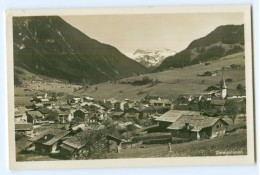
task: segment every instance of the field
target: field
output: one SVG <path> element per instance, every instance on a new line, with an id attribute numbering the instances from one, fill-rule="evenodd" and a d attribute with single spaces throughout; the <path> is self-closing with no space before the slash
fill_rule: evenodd
<path id="1" fill-rule="evenodd" d="M 205 90 L 209 86 L 215 85 L 219 86 L 219 83 L 223 75 L 225 79 L 230 78 L 234 81 L 227 83 L 226 82 L 228 89 L 235 89 L 239 83 L 243 85 L 245 84 L 245 73 L 244 69 L 235 70 L 233 69 L 228 69 L 222 70 L 223 67 L 229 68 L 231 64 L 237 64 L 244 65 L 245 61 L 243 57 L 244 53 L 239 53 L 224 57 L 219 60 L 209 62 L 211 64 L 207 66 L 204 64 L 198 64 L 186 67 L 160 72 L 153 73 L 127 78 L 124 80 L 128 80 L 130 79 L 135 80 L 140 79 L 145 76 L 147 76 L 152 79 L 157 79 L 161 82 L 153 86 L 150 85 L 134 86 L 130 84 L 126 84 L 116 83 L 109 82 L 90 87 L 90 88 L 82 90 L 78 92 L 81 95 L 88 95 L 93 97 L 97 99 L 107 99 L 112 97 L 121 100 L 126 98 L 134 100 L 138 100 L 145 96 L 149 93 L 151 95 L 156 95 L 165 98 L 171 99 L 175 99 L 180 95 L 178 94 L 200 93 Z M 199 76 L 197 75 L 202 74 L 207 71 L 217 71 L 217 76 Z"/>
<path id="2" fill-rule="evenodd" d="M 85 96 L 91 96 L 98 100 L 113 98 L 120 100 L 122 100 L 126 98 L 134 100 L 139 100 L 148 94 L 163 97 L 161 98 L 176 99 L 181 94 L 188 94 L 201 93 L 208 87 L 214 85 L 218 86 L 223 74 L 225 79 L 230 78 L 234 81 L 230 82 L 226 82 L 228 89 L 235 89 L 238 84 L 245 84 L 245 69 L 230 69 L 230 64 L 239 64 L 243 66 L 245 61 L 244 57 L 244 53 L 239 53 L 230 55 L 214 61 L 210 61 L 210 65 L 200 64 L 189 66 L 183 68 L 173 69 L 161 72 L 152 73 L 128 78 L 115 82 L 108 82 L 90 86 L 79 90 L 78 89 L 83 86 L 77 85 L 73 85 L 53 79 L 43 78 L 29 74 L 29 77 L 34 77 L 34 79 L 26 79 L 26 89 L 29 89 L 33 91 L 24 91 L 25 87 L 15 87 L 15 105 L 23 105 L 28 103 L 31 96 L 36 93 L 45 94 L 46 92 L 49 94 L 53 92 L 59 93 L 63 93 L 61 99 L 67 100 L 68 97 Z M 157 79 L 161 82 L 155 85 L 148 84 L 146 85 L 136 86 L 129 84 L 118 83 L 121 81 L 138 80 L 146 76 L 152 79 Z M 217 72 L 216 76 L 197 76 L 207 71 Z M 222 70 L 223 66 L 227 69 Z M 37 90 L 37 85 L 40 88 Z"/>
<path id="3" fill-rule="evenodd" d="M 148 158 L 159 157 L 175 157 L 206 156 L 210 156 L 233 155 L 245 155 L 247 152 L 246 147 L 247 143 L 246 134 L 246 129 L 242 129 L 236 131 L 236 132 L 225 136 L 221 138 L 210 139 L 194 141 L 185 143 L 175 144 L 171 145 L 172 150 L 170 153 L 168 150 L 168 145 L 166 144 L 151 145 L 147 145 L 143 148 L 139 148 L 123 149 L 121 153 L 109 153 L 106 158 L 145 158 L 150 157 Z"/>
<path id="4" fill-rule="evenodd" d="M 106 156 L 107 159 L 124 158 L 143 158 L 166 157 L 170 157 L 203 156 L 212 156 L 235 155 L 243 155 L 247 154 L 247 144 L 246 129 L 240 129 L 235 132 L 228 134 L 221 138 L 209 139 L 195 141 L 183 143 L 175 144 L 171 145 L 172 150 L 170 153 L 168 150 L 168 144 L 144 144 L 140 147 L 126 149 L 122 149 L 120 153 L 107 153 Z M 27 154 L 17 154 L 17 161 L 38 161 L 55 160 L 59 160 L 58 156 L 53 155 L 51 156 L 47 155 L 31 154 Z"/>

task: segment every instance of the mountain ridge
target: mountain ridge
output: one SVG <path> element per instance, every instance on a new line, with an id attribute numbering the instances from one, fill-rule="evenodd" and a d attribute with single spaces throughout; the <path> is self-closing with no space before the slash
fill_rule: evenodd
<path id="1" fill-rule="evenodd" d="M 140 63 L 146 67 L 149 68 L 155 68 L 160 65 L 163 60 L 167 57 L 171 55 L 174 55 L 176 52 L 169 49 L 138 49 L 133 53 L 127 53 L 126 55 L 130 58 Z"/>
<path id="2" fill-rule="evenodd" d="M 66 22 L 61 18 L 57 16 L 40 16 L 38 17 L 13 17 L 13 24 L 14 46 L 14 65 L 25 69 L 28 71 L 50 77 L 65 80 L 69 82 L 86 83 L 94 84 L 104 82 L 110 80 L 114 80 L 131 76 L 136 74 L 149 72 L 146 67 L 127 57 L 116 48 L 108 44 L 105 44 L 93 39 Z"/>
<path id="3" fill-rule="evenodd" d="M 207 35 L 198 39 L 194 40 L 189 44 L 187 48 L 177 53 L 174 56 L 170 56 L 164 59 L 161 64 L 155 71 L 160 71 L 171 68 L 182 68 L 191 65 L 212 60 L 215 60 L 227 55 L 240 52 L 244 50 L 244 24 L 241 25 L 223 25 L 218 27 Z"/>

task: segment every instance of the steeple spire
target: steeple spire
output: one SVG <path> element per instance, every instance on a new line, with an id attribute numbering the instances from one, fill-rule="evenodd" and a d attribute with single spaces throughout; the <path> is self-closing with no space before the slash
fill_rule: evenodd
<path id="1" fill-rule="evenodd" d="M 220 87 L 222 89 L 227 89 L 227 87 L 225 83 L 224 77 L 222 75 L 222 79 Z"/>
<path id="2" fill-rule="evenodd" d="M 221 84 L 220 87 L 221 91 L 221 95 L 222 99 L 225 99 L 227 95 L 227 87 L 225 83 L 224 77 L 222 76 Z"/>

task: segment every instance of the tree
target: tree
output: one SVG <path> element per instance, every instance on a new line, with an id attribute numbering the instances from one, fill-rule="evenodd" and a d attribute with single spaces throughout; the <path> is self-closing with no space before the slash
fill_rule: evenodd
<path id="1" fill-rule="evenodd" d="M 85 159 L 102 159 L 106 157 L 107 147 L 108 147 L 107 143 L 106 134 L 106 130 L 91 130 L 93 131 L 89 131 L 88 134 L 85 135 L 84 138 L 79 138 L 80 140 L 84 139 L 86 143 L 84 147 L 79 151 L 73 154 L 75 158 L 80 160 Z"/>
<path id="2" fill-rule="evenodd" d="M 239 108 L 237 103 L 233 100 L 229 100 L 231 101 L 226 101 L 226 104 L 225 105 L 227 114 L 230 115 L 231 120 L 232 118 L 233 123 L 233 125 L 237 117 L 238 111 L 239 113 Z"/>
<path id="3" fill-rule="evenodd" d="M 240 84 L 238 84 L 236 88 L 238 89 L 236 90 L 243 90 L 244 89 L 242 85 Z"/>
<path id="4" fill-rule="evenodd" d="M 54 111 L 52 111 L 46 116 L 46 120 L 53 121 L 57 122 L 58 120 L 58 112 Z"/>

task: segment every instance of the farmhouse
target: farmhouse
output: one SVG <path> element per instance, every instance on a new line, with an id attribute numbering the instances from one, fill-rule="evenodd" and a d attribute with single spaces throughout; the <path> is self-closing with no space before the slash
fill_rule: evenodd
<path id="1" fill-rule="evenodd" d="M 193 140 L 209 138 L 220 137 L 224 135 L 227 129 L 228 123 L 227 123 L 223 120 L 219 118 L 213 117 L 208 117 L 196 115 L 185 115 L 181 116 L 174 122 L 169 126 L 166 128 L 170 130 L 172 134 L 172 138 L 185 138 L 189 140 Z"/>
<path id="2" fill-rule="evenodd" d="M 175 110 L 171 110 L 167 112 L 162 115 L 156 119 L 154 120 L 158 121 L 159 125 L 159 129 L 163 131 L 167 130 L 168 125 L 169 126 L 177 120 L 178 120 L 178 118 L 184 115 L 192 116 L 195 115 L 200 115 L 200 113 L 195 111 L 187 111 Z"/>
<path id="3" fill-rule="evenodd" d="M 22 151 L 27 150 L 31 148 L 33 144 L 33 142 L 29 141 L 30 137 L 26 136 L 24 137 L 23 137 L 15 142 L 16 149 L 16 153 L 18 153 Z"/>
<path id="4" fill-rule="evenodd" d="M 172 104 L 170 100 L 166 99 L 160 99 L 156 100 L 150 100 L 150 105 L 153 106 L 164 107 L 171 108 L 171 104 Z"/>
<path id="5" fill-rule="evenodd" d="M 81 102 L 81 98 L 74 98 L 70 100 L 70 103 L 77 104 L 75 103 L 80 103 Z"/>
<path id="6" fill-rule="evenodd" d="M 85 102 L 93 102 L 94 100 L 94 98 L 90 97 L 86 96 L 88 97 L 84 97 L 83 100 Z"/>
<path id="7" fill-rule="evenodd" d="M 15 132 L 21 134 L 25 135 L 29 135 L 33 133 L 33 125 L 30 123 L 16 123 L 15 126 Z"/>
<path id="8" fill-rule="evenodd" d="M 53 153 L 57 152 L 58 148 L 61 143 L 61 139 L 68 135 L 70 132 L 65 130 L 55 129 L 47 129 L 38 135 L 30 139 L 30 141 L 34 142 L 35 146 L 35 151 L 41 152 L 44 153 Z"/>
<path id="9" fill-rule="evenodd" d="M 119 101 L 114 104 L 115 108 L 115 109 L 121 111 L 119 110 L 124 111 L 127 104 L 127 102 L 126 101 L 122 101 L 122 102 Z"/>
<path id="10" fill-rule="evenodd" d="M 73 119 L 73 115 L 68 111 L 61 111 L 58 115 L 58 119 L 60 123 L 66 123 L 72 120 Z"/>
<path id="11" fill-rule="evenodd" d="M 28 111 L 26 112 L 27 118 L 27 122 L 30 123 L 34 123 L 32 124 L 37 123 L 41 123 L 44 119 L 44 115 L 38 111 Z"/>
<path id="12" fill-rule="evenodd" d="M 73 114 L 74 118 L 72 119 L 75 121 L 80 122 L 84 121 L 86 116 L 87 116 L 88 112 L 84 109 L 80 109 L 76 110 Z"/>
<path id="13" fill-rule="evenodd" d="M 51 104 L 50 100 L 46 98 L 42 98 L 44 99 L 40 99 L 40 103 L 41 103 L 45 106 L 50 106 Z"/>
<path id="14" fill-rule="evenodd" d="M 129 120 L 137 120 L 138 119 L 140 114 L 138 113 L 125 113 L 125 118 Z"/>
<path id="15" fill-rule="evenodd" d="M 115 120 L 121 120 L 119 119 L 123 120 L 124 114 L 124 112 L 118 111 L 111 113 L 111 117 Z"/>
<path id="16" fill-rule="evenodd" d="M 60 152 L 65 154 L 69 154 L 80 151 L 85 145 L 86 145 L 88 137 L 90 132 L 88 130 L 84 130 L 80 132 L 75 135 L 68 138 L 69 139 L 64 140 L 60 146 Z"/>

